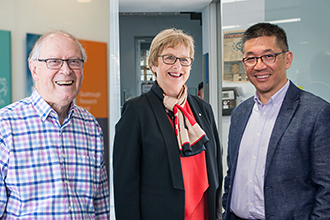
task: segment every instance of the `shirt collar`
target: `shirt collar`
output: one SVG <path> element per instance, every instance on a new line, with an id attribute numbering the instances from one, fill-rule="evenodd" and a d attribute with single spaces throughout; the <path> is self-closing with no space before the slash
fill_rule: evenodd
<path id="1" fill-rule="evenodd" d="M 44 121 L 48 118 L 47 117 L 51 115 L 51 114 L 55 114 L 57 119 L 58 117 L 58 116 L 56 112 L 54 110 L 39 94 L 35 88 L 34 90 L 31 96 L 30 96 L 32 104 L 40 118 Z M 75 106 L 72 101 L 70 108 L 67 118 L 71 118 L 75 108 Z"/>
<path id="2" fill-rule="evenodd" d="M 288 79 L 286 83 L 278 92 L 275 93 L 265 105 L 269 105 L 276 106 L 280 105 L 283 101 L 289 87 L 290 83 L 290 82 Z M 257 105 L 259 106 L 263 106 L 263 104 L 260 100 L 258 93 L 256 92 L 254 96 L 254 100 Z"/>

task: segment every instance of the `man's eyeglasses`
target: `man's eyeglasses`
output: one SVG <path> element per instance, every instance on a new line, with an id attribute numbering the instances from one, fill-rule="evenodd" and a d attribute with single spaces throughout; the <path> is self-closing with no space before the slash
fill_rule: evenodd
<path id="1" fill-rule="evenodd" d="M 66 61 L 71 70 L 77 70 L 82 68 L 84 63 L 84 60 L 80 59 L 63 59 L 51 58 L 49 59 L 38 59 L 39 62 L 45 62 L 48 69 L 56 70 L 60 69 L 63 65 L 63 62 Z"/>
<path id="2" fill-rule="evenodd" d="M 246 57 L 242 59 L 242 63 L 243 62 L 245 66 L 250 67 L 255 66 L 257 63 L 259 58 L 265 64 L 271 64 L 275 62 L 276 60 L 276 56 L 280 54 L 282 54 L 287 52 L 289 51 L 282 51 L 284 52 L 274 53 L 266 54 L 259 57 Z"/>
<path id="3" fill-rule="evenodd" d="M 162 57 L 163 63 L 168 64 L 166 65 L 171 65 L 175 64 L 178 59 L 179 59 L 181 65 L 185 67 L 187 67 L 191 66 L 193 59 L 189 57 L 177 57 L 170 55 L 160 55 L 157 57 Z"/>

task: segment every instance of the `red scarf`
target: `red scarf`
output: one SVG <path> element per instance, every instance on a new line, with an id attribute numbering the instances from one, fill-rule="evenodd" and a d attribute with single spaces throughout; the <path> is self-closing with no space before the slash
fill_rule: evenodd
<path id="1" fill-rule="evenodd" d="M 187 101 L 187 87 L 188 86 L 184 85 L 179 94 L 178 98 L 175 98 L 164 95 L 163 103 L 166 109 L 174 112 L 174 128 L 180 152 L 183 157 L 195 155 L 200 153 L 206 149 L 204 145 L 208 140 L 206 135 L 199 125 L 195 120 L 194 116 L 189 114 L 183 107 Z"/>

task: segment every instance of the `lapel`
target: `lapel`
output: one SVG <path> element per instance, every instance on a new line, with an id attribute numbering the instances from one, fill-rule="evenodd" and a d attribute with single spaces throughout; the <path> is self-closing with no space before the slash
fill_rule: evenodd
<path id="1" fill-rule="evenodd" d="M 287 93 L 284 99 L 278 116 L 275 123 L 269 143 L 266 161 L 265 172 L 265 178 L 266 178 L 277 146 L 280 139 L 283 135 L 290 123 L 293 117 L 299 103 L 300 91 L 290 80 L 290 85 L 288 89 Z"/>
<path id="2" fill-rule="evenodd" d="M 177 140 L 174 132 L 168 118 L 163 104 L 160 98 L 151 90 L 147 94 L 148 98 L 159 127 L 160 131 L 162 134 L 165 143 L 165 147 L 168 155 L 168 161 L 170 166 L 170 170 L 172 182 L 175 189 L 179 189 L 184 190 L 183 179 L 181 168 L 180 156 L 177 144 Z M 157 140 L 154 141 L 157 143 Z"/>

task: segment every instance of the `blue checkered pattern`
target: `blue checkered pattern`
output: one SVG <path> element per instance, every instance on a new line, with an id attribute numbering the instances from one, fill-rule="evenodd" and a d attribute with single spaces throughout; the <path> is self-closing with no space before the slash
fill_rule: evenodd
<path id="1" fill-rule="evenodd" d="M 72 103 L 68 116 L 61 127 L 57 114 L 40 96 L 35 89 L 31 96 L 8 106 L 0 110 L 0 213 L 1 219 L 72 219 L 76 220 L 97 219 L 108 219 L 110 214 L 109 193 L 105 164 L 103 158 L 103 136 L 102 131 L 96 120 L 90 113 Z"/>

